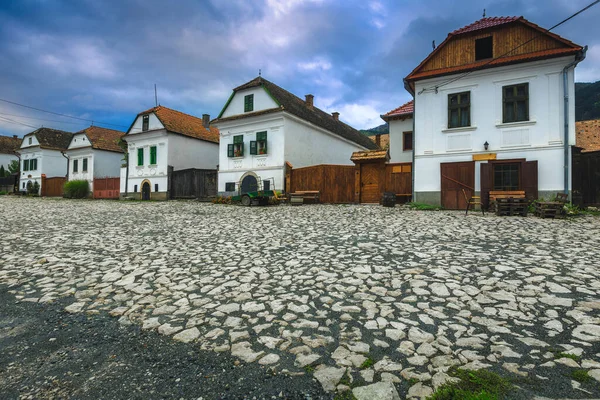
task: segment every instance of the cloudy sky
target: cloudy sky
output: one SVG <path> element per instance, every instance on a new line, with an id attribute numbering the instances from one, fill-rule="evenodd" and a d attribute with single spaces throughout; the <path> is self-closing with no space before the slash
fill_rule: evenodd
<path id="1" fill-rule="evenodd" d="M 441 43 L 449 32 L 480 19 L 485 7 L 488 16 L 520 15 L 547 29 L 593 1 L 589 0 L 213 0 L 18 0 L 0 1 L 0 99 L 93 121 L 97 125 L 126 130 L 137 113 L 154 106 L 154 83 L 158 86 L 159 104 L 198 116 L 206 112 L 216 118 L 234 88 L 256 77 L 260 68 L 264 77 L 302 98 L 307 93 L 315 94 L 315 105 L 329 112 L 338 111 L 342 120 L 359 129 L 373 127 L 383 123 L 378 116 L 411 99 L 401 81 L 431 50 L 431 42 Z M 576 68 L 576 80 L 583 83 L 600 79 L 600 4 L 554 30 L 560 35 L 589 48 L 586 60 Z M 0 135 L 22 135 L 42 125 L 71 131 L 83 129 L 91 123 L 41 112 L 0 101 Z"/>

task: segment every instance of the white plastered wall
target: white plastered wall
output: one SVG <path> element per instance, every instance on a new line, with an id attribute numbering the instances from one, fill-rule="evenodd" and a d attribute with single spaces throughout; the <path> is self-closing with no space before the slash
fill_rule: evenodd
<path id="1" fill-rule="evenodd" d="M 413 128 L 413 118 L 408 118 L 403 120 L 393 120 L 389 122 L 390 143 L 389 150 L 391 163 L 403 163 L 412 162 L 412 150 L 403 150 L 403 132 L 412 132 Z"/>

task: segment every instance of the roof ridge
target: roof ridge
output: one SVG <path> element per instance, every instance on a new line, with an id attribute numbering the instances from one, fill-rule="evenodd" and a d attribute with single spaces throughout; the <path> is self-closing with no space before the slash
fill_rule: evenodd
<path id="1" fill-rule="evenodd" d="M 475 31 L 494 27 L 500 25 L 517 21 L 525 18 L 522 16 L 501 16 L 499 17 L 484 17 L 467 25 L 453 31 L 448 34 L 448 36 L 452 36 Z"/>

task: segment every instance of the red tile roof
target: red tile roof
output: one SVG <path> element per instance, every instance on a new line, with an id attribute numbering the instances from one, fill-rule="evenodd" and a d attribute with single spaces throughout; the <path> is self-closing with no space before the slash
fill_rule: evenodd
<path id="1" fill-rule="evenodd" d="M 91 126 L 74 134 L 85 133 L 94 149 L 104 150 L 123 153 L 124 151 L 119 145 L 119 141 L 125 133 L 120 131 L 94 126 Z"/>
<path id="2" fill-rule="evenodd" d="M 600 151 L 600 118 L 595 120 L 579 121 L 576 122 L 576 147 L 582 148 L 582 152 Z"/>
<path id="3" fill-rule="evenodd" d="M 489 28 L 519 20 L 519 19 L 523 17 L 512 16 L 514 17 L 485 17 L 473 23 L 461 28 L 454 31 L 449 34 L 451 35 L 456 35 L 475 31 Z"/>
<path id="4" fill-rule="evenodd" d="M 140 113 L 139 112 L 138 117 L 147 114 L 154 113 L 166 129 L 168 132 L 176 133 L 193 138 L 207 141 L 215 143 L 219 143 L 219 130 L 215 127 L 209 127 L 208 129 L 204 127 L 202 118 L 200 118 L 187 114 L 160 105 Z"/>
<path id="5" fill-rule="evenodd" d="M 385 120 L 391 119 L 399 117 L 408 117 L 412 115 L 414 111 L 414 101 L 410 99 L 410 101 L 395 109 L 388 112 L 388 113 L 381 115 L 381 118 Z"/>

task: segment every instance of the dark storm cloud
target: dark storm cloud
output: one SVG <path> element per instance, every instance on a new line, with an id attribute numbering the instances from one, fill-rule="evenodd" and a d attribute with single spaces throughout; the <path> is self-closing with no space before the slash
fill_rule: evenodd
<path id="1" fill-rule="evenodd" d="M 359 128 L 380 124 L 378 116 L 408 100 L 402 80 L 431 50 L 431 42 L 441 43 L 448 33 L 480 18 L 485 7 L 488 16 L 523 15 L 531 21 L 547 28 L 586 5 L 588 0 L 515 1 L 443 1 L 335 1 L 321 0 L 205 1 L 185 0 L 170 2 L 156 0 L 98 1 L 26 1 L 0 3 L 0 97 L 32 106 L 127 127 L 136 113 L 154 105 L 154 83 L 158 85 L 159 103 L 196 115 L 207 112 L 216 117 L 234 87 L 254 78 L 261 68 L 264 76 L 301 97 L 308 93 L 314 94 L 316 105 L 329 111 L 340 111 L 342 119 Z M 578 80 L 600 80 L 600 31 L 596 22 L 600 16 L 599 5 L 557 29 L 557 33 L 577 43 L 590 45 L 588 59 L 577 68 Z M 43 125 L 72 130 L 83 129 L 87 124 L 73 125 L 74 121 L 0 103 L 0 117 L 11 118 L 30 125 Z M 0 134 L 23 134 L 32 128 L 0 121 Z M 6 114 L 30 116 L 54 120 L 45 121 L 13 117 Z M 59 124 L 60 119 L 71 124 Z"/>

